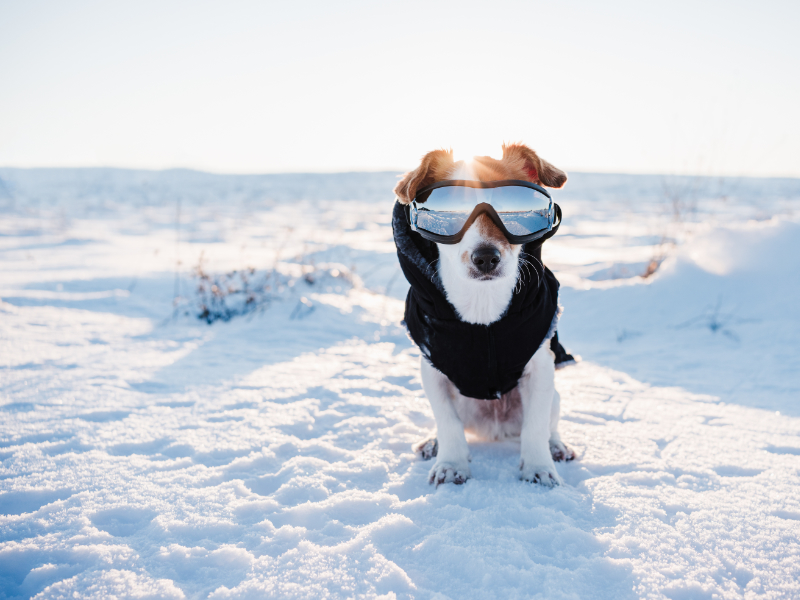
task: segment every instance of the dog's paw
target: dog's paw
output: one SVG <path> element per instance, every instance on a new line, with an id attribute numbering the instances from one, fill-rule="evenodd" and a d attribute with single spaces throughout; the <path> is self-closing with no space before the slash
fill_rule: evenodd
<path id="1" fill-rule="evenodd" d="M 471 472 L 467 463 L 437 462 L 430 471 L 428 480 L 430 484 L 434 484 L 438 487 L 441 483 L 453 483 L 457 485 L 464 484 L 471 476 Z"/>
<path id="2" fill-rule="evenodd" d="M 534 483 L 538 483 L 549 488 L 562 484 L 562 480 L 553 466 L 534 465 L 533 463 L 526 465 L 524 460 L 520 461 L 520 478 L 525 481 Z"/>
<path id="3" fill-rule="evenodd" d="M 552 458 L 555 462 L 566 461 L 570 461 L 574 460 L 576 456 L 574 451 L 563 443 L 563 442 L 555 440 L 550 440 L 549 445 Z"/>
<path id="4" fill-rule="evenodd" d="M 438 438 L 431 438 L 417 443 L 412 446 L 412 450 L 421 457 L 425 461 L 429 460 L 438 455 Z"/>

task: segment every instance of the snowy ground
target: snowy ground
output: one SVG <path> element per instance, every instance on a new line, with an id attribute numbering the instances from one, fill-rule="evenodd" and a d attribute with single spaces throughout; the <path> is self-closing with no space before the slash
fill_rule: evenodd
<path id="1" fill-rule="evenodd" d="M 579 451 L 579 461 L 558 467 L 567 485 L 549 491 L 517 480 L 518 446 L 472 440 L 473 479 L 462 486 L 426 484 L 428 465 L 416 460 L 409 447 L 435 426 L 418 380 L 418 353 L 399 328 L 406 285 L 397 267 L 389 224 L 394 174 L 237 177 L 180 172 L 0 171 L 0 598 L 270 598 L 771 598 L 800 597 L 800 280 L 800 181 L 712 180 L 576 174 L 556 199 L 564 208 L 565 227 L 545 249 L 545 260 L 563 282 L 561 339 L 584 362 L 558 372 L 564 439 Z M 211 277 L 253 266 L 254 311 L 211 326 L 199 320 L 197 265 Z M 665 258 L 654 277 L 638 277 L 652 260 Z"/>

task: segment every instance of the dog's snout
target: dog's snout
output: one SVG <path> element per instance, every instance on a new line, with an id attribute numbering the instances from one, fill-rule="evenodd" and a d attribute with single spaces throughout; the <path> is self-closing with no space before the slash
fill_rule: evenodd
<path id="1" fill-rule="evenodd" d="M 471 258 L 473 265 L 484 274 L 487 274 L 493 271 L 498 265 L 501 259 L 501 253 L 496 247 L 490 246 L 481 246 L 472 253 Z"/>

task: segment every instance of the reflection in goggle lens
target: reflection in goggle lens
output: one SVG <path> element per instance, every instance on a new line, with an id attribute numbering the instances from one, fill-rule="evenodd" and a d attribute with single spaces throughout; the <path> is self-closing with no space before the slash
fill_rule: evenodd
<path id="1" fill-rule="evenodd" d="M 425 208 L 432 211 L 463 211 L 470 212 L 478 203 L 488 203 L 498 212 L 524 212 L 549 209 L 551 199 L 534 189 L 520 186 L 506 186 L 494 188 L 474 188 L 462 186 L 447 186 L 434 189 L 416 198 L 418 204 L 424 203 Z"/>
<path id="2" fill-rule="evenodd" d="M 470 213 L 433 213 L 423 208 L 419 210 L 417 218 L 417 227 L 438 235 L 447 236 L 456 235 L 463 227 Z"/>
<path id="3" fill-rule="evenodd" d="M 551 225 L 550 214 L 551 200 L 539 191 L 531 188 L 511 185 L 494 188 L 474 188 L 463 186 L 448 186 L 436 188 L 417 197 L 415 201 L 418 205 L 416 226 L 430 233 L 443 236 L 454 236 L 461 230 L 474 209 L 480 203 L 490 204 L 498 214 L 499 218 L 510 234 L 519 236 L 528 235 L 547 229 Z"/>

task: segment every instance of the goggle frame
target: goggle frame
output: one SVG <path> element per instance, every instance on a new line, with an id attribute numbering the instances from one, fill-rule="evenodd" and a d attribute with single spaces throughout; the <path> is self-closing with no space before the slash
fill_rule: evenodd
<path id="1" fill-rule="evenodd" d="M 480 215 L 486 214 L 502 232 L 511 244 L 527 244 L 540 239 L 542 243 L 554 235 L 560 226 L 562 217 L 560 207 L 552 201 L 552 198 L 546 189 L 534 183 L 522 180 L 503 180 L 486 182 L 467 180 L 444 180 L 425 187 L 419 190 L 410 204 L 406 209 L 410 227 L 424 238 L 439 244 L 456 244 L 460 242 L 468 229 Z M 416 202 L 419 197 L 425 195 L 425 200 L 435 188 L 458 186 L 484 189 L 509 186 L 526 187 L 535 190 L 550 199 L 550 206 L 548 210 L 548 226 L 530 234 L 518 235 L 512 234 L 505 226 L 500 215 L 491 204 L 483 202 L 477 204 L 473 209 L 458 232 L 453 235 L 443 235 L 430 232 L 418 226 L 417 222 L 420 209 L 420 205 L 424 205 L 425 201 Z M 427 211 L 433 213 L 438 211 Z"/>

